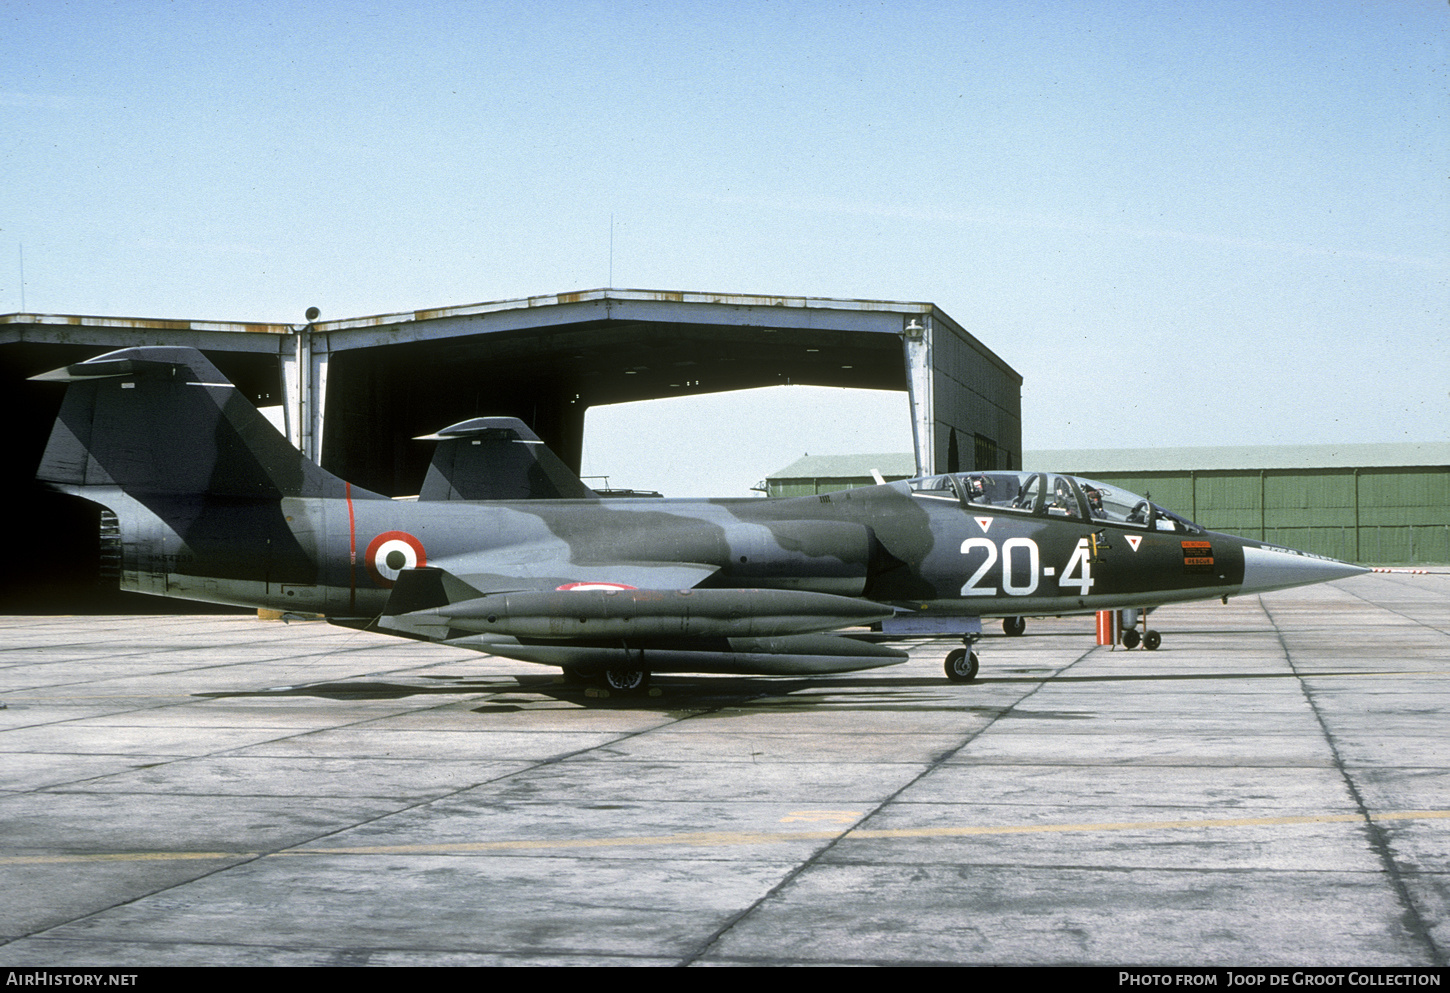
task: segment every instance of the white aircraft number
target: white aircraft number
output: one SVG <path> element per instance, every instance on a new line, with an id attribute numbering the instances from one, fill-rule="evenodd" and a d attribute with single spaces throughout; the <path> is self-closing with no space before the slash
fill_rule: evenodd
<path id="1" fill-rule="evenodd" d="M 1002 591 L 1011 596 L 1027 596 L 1036 592 L 1044 572 L 1041 567 L 1041 555 L 1039 547 L 1033 539 L 1025 537 L 1013 537 L 1002 542 L 1000 550 L 995 542 L 983 536 L 965 539 L 961 546 L 962 555 L 970 556 L 980 549 L 986 556 L 960 590 L 962 596 L 997 596 L 998 587 L 981 585 L 1000 557 L 1002 561 Z M 1058 586 L 1077 588 L 1079 595 L 1088 596 L 1095 581 L 1092 576 L 1088 538 L 1081 538 L 1058 579 Z M 1049 568 L 1044 574 L 1050 578 L 1055 572 Z"/>

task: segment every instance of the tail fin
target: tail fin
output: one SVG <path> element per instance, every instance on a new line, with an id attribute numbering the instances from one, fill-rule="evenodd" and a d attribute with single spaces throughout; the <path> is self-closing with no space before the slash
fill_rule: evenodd
<path id="1" fill-rule="evenodd" d="M 418 440 L 436 440 L 438 445 L 419 496 L 419 501 L 474 500 L 592 499 L 598 498 L 520 419 L 508 417 L 488 417 L 464 421 Z"/>
<path id="2" fill-rule="evenodd" d="M 67 391 L 36 476 L 39 480 L 68 487 L 115 486 L 129 492 L 160 494 L 208 494 L 221 497 L 260 498 L 342 496 L 346 484 L 294 449 L 253 405 L 195 348 L 149 346 L 122 349 L 31 378 L 68 383 Z"/>

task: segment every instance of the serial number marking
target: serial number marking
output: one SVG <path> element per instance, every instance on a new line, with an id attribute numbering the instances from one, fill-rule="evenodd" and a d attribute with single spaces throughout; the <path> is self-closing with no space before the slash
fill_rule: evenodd
<path id="1" fill-rule="evenodd" d="M 1017 537 L 1006 539 L 1000 547 L 990 538 L 974 537 L 963 540 L 960 551 L 966 557 L 979 550 L 984 553 L 984 558 L 960 589 L 963 597 L 998 596 L 998 587 L 983 584 L 988 575 L 1001 558 L 1001 591 L 1010 596 L 1027 596 L 1036 592 L 1043 577 L 1053 577 L 1056 573 L 1055 567 L 1042 568 L 1040 548 L 1033 538 Z M 1057 581 L 1059 587 L 1076 588 L 1081 596 L 1088 596 L 1095 581 L 1091 573 L 1091 557 L 1088 538 L 1081 538 Z"/>

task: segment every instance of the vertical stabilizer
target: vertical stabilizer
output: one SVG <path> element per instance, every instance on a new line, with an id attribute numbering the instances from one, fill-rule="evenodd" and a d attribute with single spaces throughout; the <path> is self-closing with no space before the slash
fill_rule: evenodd
<path id="1" fill-rule="evenodd" d="M 592 499 L 598 498 L 520 419 L 509 417 L 487 417 L 461 422 L 421 439 L 439 442 L 419 496 L 419 501 L 476 500 Z"/>
<path id="2" fill-rule="evenodd" d="M 200 494 L 236 498 L 279 498 L 285 496 L 342 496 L 345 484 L 294 449 L 253 405 L 197 349 L 160 346 L 122 349 L 32 378 L 68 383 L 66 395 L 37 473 L 39 480 L 70 487 L 114 486 L 128 492 L 160 494 Z"/>

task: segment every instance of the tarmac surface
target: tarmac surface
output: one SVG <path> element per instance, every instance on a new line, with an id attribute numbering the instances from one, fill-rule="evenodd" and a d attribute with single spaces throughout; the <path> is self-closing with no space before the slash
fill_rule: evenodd
<path id="1" fill-rule="evenodd" d="M 244 616 L 0 617 L 0 965 L 14 966 L 319 965 L 532 965 L 993 964 L 1445 966 L 1450 926 L 1450 575 L 1375 574 L 1292 592 L 1162 609 L 1151 617 L 1164 642 L 1156 652 L 1095 647 L 1092 617 L 1029 620 L 1025 638 L 987 637 L 976 684 L 947 683 L 940 664 L 951 643 L 920 644 L 902 666 L 818 679 L 656 676 L 657 696 L 620 699 L 556 680 L 552 669 L 309 622 L 286 624 Z"/>

